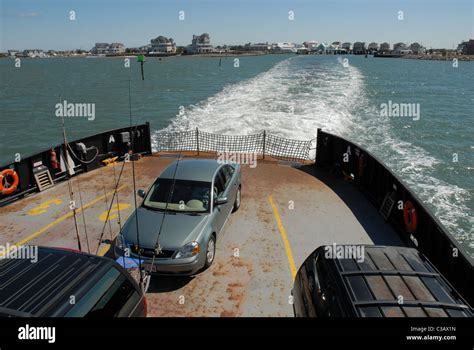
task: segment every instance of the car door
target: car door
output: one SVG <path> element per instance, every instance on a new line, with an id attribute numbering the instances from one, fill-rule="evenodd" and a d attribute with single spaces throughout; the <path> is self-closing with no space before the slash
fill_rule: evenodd
<path id="1" fill-rule="evenodd" d="M 232 209 L 233 203 L 230 202 L 229 194 L 231 194 L 231 179 L 227 179 L 222 166 L 215 176 L 214 181 L 214 204 L 217 198 L 221 198 L 228 197 L 228 202 L 224 204 L 220 205 L 214 205 L 213 210 L 216 211 L 216 224 L 219 233 L 221 231 L 229 214 Z"/>
<path id="2" fill-rule="evenodd" d="M 225 212 L 225 205 L 216 205 L 217 198 L 224 197 L 225 183 L 221 175 L 220 169 L 216 174 L 213 180 L 213 212 L 212 214 L 214 218 L 214 226 L 218 234 L 221 230 L 225 222 L 226 217 Z"/>
<path id="3" fill-rule="evenodd" d="M 236 194 L 235 179 L 233 175 L 233 168 L 229 165 L 225 165 L 220 169 L 220 174 L 224 184 L 224 190 L 223 197 L 226 197 L 228 200 L 225 205 L 226 219 L 230 214 L 234 204 Z"/>
<path id="4" fill-rule="evenodd" d="M 225 195 L 228 199 L 228 204 L 230 204 L 227 208 L 231 211 L 236 198 L 238 186 L 238 177 L 234 168 L 230 165 L 224 165 L 222 168 L 222 172 L 223 178 L 225 182 L 224 187 L 225 185 Z"/>

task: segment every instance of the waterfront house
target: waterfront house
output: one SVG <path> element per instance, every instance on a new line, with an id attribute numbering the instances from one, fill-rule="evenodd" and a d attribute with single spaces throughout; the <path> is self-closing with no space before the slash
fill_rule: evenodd
<path id="1" fill-rule="evenodd" d="M 309 54 L 309 51 L 307 47 L 306 49 L 306 46 L 302 44 L 295 44 L 296 53 L 299 54 Z"/>
<path id="2" fill-rule="evenodd" d="M 409 46 L 409 50 L 410 50 L 415 54 L 424 54 L 426 51 L 425 47 L 424 47 L 420 44 L 416 42 L 414 42 Z"/>
<path id="3" fill-rule="evenodd" d="M 149 49 L 149 53 L 152 54 L 172 54 L 176 53 L 176 45 L 173 39 L 171 38 L 167 38 L 163 36 L 159 36 L 156 38 L 151 40 L 151 45 Z"/>
<path id="4" fill-rule="evenodd" d="M 298 51 L 293 43 L 288 43 L 282 42 L 284 43 L 277 43 L 272 45 L 272 52 L 275 53 L 295 53 Z"/>
<path id="5" fill-rule="evenodd" d="M 121 43 L 111 43 L 109 47 L 108 54 L 120 54 L 125 53 L 125 46 Z"/>
<path id="6" fill-rule="evenodd" d="M 345 54 L 349 51 L 342 47 L 342 46 L 341 42 L 337 41 L 328 46 L 326 52 L 329 54 Z"/>
<path id="7" fill-rule="evenodd" d="M 28 49 L 23 51 L 23 56 L 26 57 L 34 58 L 41 57 L 39 58 L 44 57 L 46 56 L 42 49 Z"/>
<path id="8" fill-rule="evenodd" d="M 467 51 L 467 55 L 474 55 L 474 39 L 470 39 L 468 43 Z"/>
<path id="9" fill-rule="evenodd" d="M 91 49 L 91 53 L 97 55 L 104 55 L 109 53 L 109 44 L 107 43 L 96 43 L 94 47 Z"/>
<path id="10" fill-rule="evenodd" d="M 379 44 L 375 42 L 371 42 L 367 47 L 368 51 L 371 53 L 378 52 L 379 48 Z"/>
<path id="11" fill-rule="evenodd" d="M 467 41 L 464 41 L 460 43 L 457 48 L 456 51 L 461 54 L 465 54 L 467 53 L 468 43 Z"/>
<path id="12" fill-rule="evenodd" d="M 125 53 L 125 46 L 121 43 L 96 43 L 94 47 L 90 50 L 91 53 L 95 55 L 113 55 Z"/>
<path id="13" fill-rule="evenodd" d="M 245 51 L 264 52 L 268 52 L 271 50 L 271 46 L 268 42 L 264 43 L 252 43 L 248 42 L 250 43 L 245 44 L 244 49 Z"/>
<path id="14" fill-rule="evenodd" d="M 318 45 L 318 42 L 316 41 L 306 41 L 302 44 L 308 49 L 309 52 L 315 51 Z"/>
<path id="15" fill-rule="evenodd" d="M 456 50 L 458 53 L 468 55 L 474 55 L 474 39 L 470 39 L 469 41 L 464 41 L 459 44 Z"/>
<path id="16" fill-rule="evenodd" d="M 341 44 L 342 49 L 346 50 L 347 53 L 350 53 L 352 48 L 352 44 L 349 42 L 344 42 L 343 44 L 342 42 L 342 46 Z"/>
<path id="17" fill-rule="evenodd" d="M 191 54 L 212 53 L 214 50 L 213 46 L 210 43 L 210 38 L 209 34 L 205 33 L 204 33 L 200 35 L 193 35 L 193 37 L 191 45 L 187 46 L 186 53 Z"/>
<path id="18" fill-rule="evenodd" d="M 319 54 L 327 54 L 328 52 L 327 53 L 329 46 L 327 43 L 322 42 L 316 47 L 314 51 Z"/>
<path id="19" fill-rule="evenodd" d="M 401 54 L 406 53 L 406 52 L 408 49 L 407 45 L 404 43 L 400 42 L 395 44 L 394 43 L 393 49 L 393 53 L 397 54 Z"/>
<path id="20" fill-rule="evenodd" d="M 390 44 L 386 42 L 385 42 L 381 44 L 380 43 L 379 52 L 384 53 L 390 52 Z"/>
<path id="21" fill-rule="evenodd" d="M 366 43 L 364 42 L 356 42 L 353 44 L 353 48 L 352 50 L 353 54 L 365 54 L 367 50 L 366 49 Z"/>
<path id="22" fill-rule="evenodd" d="M 11 57 L 17 57 L 15 56 L 20 53 L 19 52 L 18 50 L 8 50 L 8 55 Z"/>
<path id="23" fill-rule="evenodd" d="M 309 50 L 306 47 L 302 46 L 303 47 L 298 47 L 296 48 L 297 52 L 297 54 L 309 54 Z"/>

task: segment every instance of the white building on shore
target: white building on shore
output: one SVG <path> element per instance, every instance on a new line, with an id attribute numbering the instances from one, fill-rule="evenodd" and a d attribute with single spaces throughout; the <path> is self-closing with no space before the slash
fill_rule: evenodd
<path id="1" fill-rule="evenodd" d="M 99 55 L 116 54 L 120 54 L 125 53 L 125 46 L 121 43 L 96 43 L 94 47 L 90 50 L 92 54 Z"/>
<path id="2" fill-rule="evenodd" d="M 328 52 L 329 45 L 327 43 L 321 42 L 316 48 L 314 51 L 319 54 L 327 54 Z"/>
<path id="3" fill-rule="evenodd" d="M 342 49 L 347 50 L 345 51 L 350 52 L 352 48 L 352 44 L 349 42 L 345 42 L 341 44 Z"/>
<path id="4" fill-rule="evenodd" d="M 289 43 L 284 42 L 280 43 L 276 43 L 272 45 L 272 52 L 277 53 L 296 53 L 297 51 L 297 49 L 293 43 Z"/>
<path id="5" fill-rule="evenodd" d="M 176 53 L 176 45 L 173 39 L 171 38 L 167 38 L 163 36 L 159 36 L 156 38 L 151 40 L 151 46 L 149 49 L 149 53 L 152 54 L 156 53 L 157 54 L 172 54 Z"/>
<path id="6" fill-rule="evenodd" d="M 109 54 L 120 54 L 125 53 L 125 46 L 121 43 L 111 43 L 109 49 Z"/>
<path id="7" fill-rule="evenodd" d="M 214 52 L 214 48 L 213 47 L 210 43 L 210 37 L 208 33 L 204 33 L 200 35 L 193 35 L 193 37 L 191 45 L 187 46 L 187 50 L 186 48 L 187 53 L 192 54 L 210 53 Z"/>
<path id="8" fill-rule="evenodd" d="M 352 50 L 353 54 L 365 54 L 366 52 L 366 43 L 364 42 L 356 42 L 353 44 L 353 48 Z"/>
<path id="9" fill-rule="evenodd" d="M 23 51 L 23 56 L 33 58 L 41 58 L 46 57 L 46 55 L 43 50 L 39 49 L 28 49 Z"/>
<path id="10" fill-rule="evenodd" d="M 308 49 L 309 52 L 314 51 L 317 47 L 319 43 L 317 41 L 311 40 L 313 41 L 306 41 L 302 44 Z"/>
<path id="11" fill-rule="evenodd" d="M 107 43 L 96 43 L 94 47 L 91 49 L 91 53 L 93 54 L 100 55 L 104 55 L 108 53 L 109 48 L 109 44 Z"/>
<path id="12" fill-rule="evenodd" d="M 248 51 L 263 52 L 268 52 L 270 51 L 272 47 L 271 46 L 268 42 L 264 43 L 252 43 L 248 42 L 250 43 L 245 44 L 244 48 Z"/>

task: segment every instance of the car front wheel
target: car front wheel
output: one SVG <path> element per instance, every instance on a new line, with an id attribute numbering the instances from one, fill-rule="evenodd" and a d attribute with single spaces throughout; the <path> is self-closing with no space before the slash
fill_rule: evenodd
<path id="1" fill-rule="evenodd" d="M 214 237 L 215 236 L 211 236 L 207 244 L 206 255 L 205 268 L 207 268 L 212 265 L 213 262 L 215 257 L 215 249 L 216 241 Z"/>
<path id="2" fill-rule="evenodd" d="M 232 212 L 236 212 L 240 207 L 241 201 L 241 187 L 239 186 L 236 197 L 233 207 Z"/>

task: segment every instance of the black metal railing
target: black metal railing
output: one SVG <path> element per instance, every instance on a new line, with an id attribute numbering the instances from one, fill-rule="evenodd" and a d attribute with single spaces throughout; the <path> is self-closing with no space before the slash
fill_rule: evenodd
<path id="1" fill-rule="evenodd" d="M 265 131 L 256 134 L 246 135 L 230 135 L 216 134 L 202 131 L 197 129 L 190 131 L 174 132 L 160 131 L 154 135 L 154 151 L 180 151 L 213 152 L 224 152 L 255 153 L 264 157 L 267 155 L 276 158 L 291 160 L 314 160 L 311 154 L 312 146 L 315 142 L 315 139 L 307 141 L 287 139 L 274 135 L 270 134 Z"/>
<path id="2" fill-rule="evenodd" d="M 131 137 L 133 137 L 134 153 L 147 154 L 151 154 L 150 123 L 111 130 L 80 139 L 67 142 L 70 148 L 67 153 L 73 153 L 78 157 L 82 158 L 83 164 L 74 157 L 70 158 L 74 164 L 75 175 L 93 170 L 102 166 L 102 160 L 112 157 L 117 156 L 122 159 L 131 148 Z M 52 147 L 48 149 L 23 158 L 19 161 L 0 166 L 0 171 L 7 169 L 13 169 L 18 175 L 19 179 L 19 183 L 16 189 L 13 193 L 7 195 L 0 193 L 0 207 L 24 196 L 30 193 L 38 190 L 34 174 L 34 170 L 40 166 L 46 167 L 49 171 L 53 181 L 55 183 L 65 180 L 69 176 L 66 172 L 54 167 L 51 160 L 51 151 L 52 149 L 61 164 L 61 154 L 66 154 L 64 144 L 60 144 Z M 89 149 L 84 153 L 80 152 L 77 146 L 80 143 L 84 144 Z"/>
<path id="3" fill-rule="evenodd" d="M 322 131 L 318 128 L 316 158 L 315 167 L 338 169 L 345 174 L 372 203 L 376 208 L 380 208 L 388 195 L 396 203 L 386 219 L 403 240 L 424 254 L 467 300 L 470 304 L 474 306 L 474 260 L 461 244 L 457 241 L 414 193 L 395 174 L 373 155 L 358 145 L 342 138 Z M 399 208 L 399 203 L 406 203 L 411 202 L 416 210 L 417 222 L 415 231 L 406 225 L 404 214 L 404 210 Z"/>

